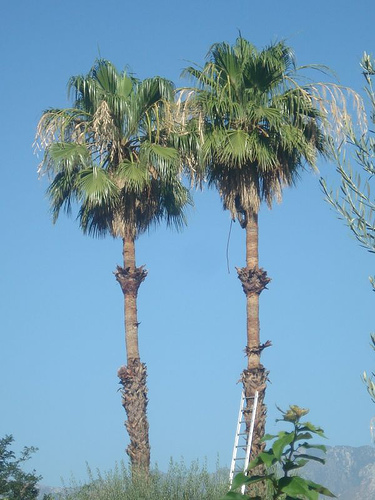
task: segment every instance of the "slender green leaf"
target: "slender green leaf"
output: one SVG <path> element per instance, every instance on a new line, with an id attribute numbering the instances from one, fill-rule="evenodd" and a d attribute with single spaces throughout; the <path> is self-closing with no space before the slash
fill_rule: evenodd
<path id="1" fill-rule="evenodd" d="M 307 454 L 298 454 L 299 459 L 300 458 L 304 458 L 304 459 L 316 461 L 322 464 L 325 464 L 325 459 L 323 459 L 319 457 L 313 455 Z"/>
<path id="2" fill-rule="evenodd" d="M 320 494 L 333 498 L 336 498 L 336 496 L 329 490 L 323 486 L 314 482 L 310 480 L 306 480 L 306 482 L 310 488 L 319 493 Z"/>

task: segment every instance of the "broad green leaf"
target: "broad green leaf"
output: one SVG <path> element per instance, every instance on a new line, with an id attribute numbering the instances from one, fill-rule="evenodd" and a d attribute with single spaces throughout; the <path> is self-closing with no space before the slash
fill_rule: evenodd
<path id="1" fill-rule="evenodd" d="M 278 439 L 273 443 L 272 448 L 274 455 L 279 461 L 281 457 L 285 447 L 291 443 L 294 440 L 295 436 L 294 432 L 290 432 L 292 433 L 287 433 L 283 436 Z"/>
<path id="2" fill-rule="evenodd" d="M 238 473 L 234 478 L 232 483 L 231 490 L 235 490 L 237 489 L 245 484 L 247 485 L 255 483 L 262 481 L 269 476 L 260 476 L 258 475 L 248 476 L 244 473 Z"/>
<path id="3" fill-rule="evenodd" d="M 249 469 L 252 469 L 258 465 L 263 464 L 265 464 L 267 468 L 268 467 L 269 467 L 277 462 L 278 460 L 274 453 L 275 452 L 271 449 L 267 451 L 260 453 L 255 459 L 251 461 L 249 465 Z"/>
<path id="4" fill-rule="evenodd" d="M 235 490 L 245 484 L 247 477 L 243 472 L 237 474 L 236 475 L 233 479 L 231 489 L 234 490 Z"/>
<path id="5" fill-rule="evenodd" d="M 297 434 L 295 441 L 297 441 L 305 439 L 312 439 L 313 435 L 307 432 L 302 432 L 304 433 Z"/>
<path id="6" fill-rule="evenodd" d="M 304 422 L 302 427 L 299 430 L 303 432 L 306 431 L 310 431 L 320 436 L 325 438 L 324 433 L 324 431 L 320 428 L 315 426 L 309 422 Z"/>
<path id="7" fill-rule="evenodd" d="M 279 485 L 282 492 L 291 496 L 303 495 L 306 499 L 311 500 L 318 500 L 318 494 L 315 490 L 310 489 L 305 479 L 295 476 L 293 477 L 284 477 L 279 480 Z"/>

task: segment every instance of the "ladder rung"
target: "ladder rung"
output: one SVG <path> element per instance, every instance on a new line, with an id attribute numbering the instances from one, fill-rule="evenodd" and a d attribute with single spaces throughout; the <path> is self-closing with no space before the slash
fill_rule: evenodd
<path id="1" fill-rule="evenodd" d="M 232 457 L 232 462 L 230 470 L 230 484 L 233 480 L 233 475 L 239 472 L 242 472 L 249 459 L 249 454 L 251 450 L 253 431 L 257 408 L 258 400 L 258 392 L 257 390 L 253 396 L 245 396 L 244 391 L 243 391 L 237 423 L 237 428 Z M 243 436 L 245 442 L 240 443 L 240 436 Z M 244 493 L 245 486 L 244 485 L 240 492 Z M 245 455 L 241 457 L 237 455 Z"/>

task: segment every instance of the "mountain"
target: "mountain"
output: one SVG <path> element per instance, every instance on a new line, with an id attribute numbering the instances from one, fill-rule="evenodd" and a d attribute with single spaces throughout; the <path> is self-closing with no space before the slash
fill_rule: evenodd
<path id="1" fill-rule="evenodd" d="M 365 446 L 356 448 L 347 446 L 337 446 L 333 447 L 327 447 L 326 460 L 326 464 L 322 465 L 317 462 L 310 462 L 303 470 L 304 476 L 328 488 L 341 500 L 375 500 L 375 447 Z"/>
<path id="2" fill-rule="evenodd" d="M 39 490 L 38 500 L 42 500 L 45 494 L 46 495 L 51 495 L 52 497 L 57 499 L 59 496 L 64 490 L 64 488 L 58 487 L 51 487 L 39 484 L 38 486 Z"/>

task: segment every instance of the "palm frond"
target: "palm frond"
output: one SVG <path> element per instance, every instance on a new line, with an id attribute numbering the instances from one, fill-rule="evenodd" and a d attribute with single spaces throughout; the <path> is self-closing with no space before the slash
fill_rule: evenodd
<path id="1" fill-rule="evenodd" d="M 119 164 L 115 174 L 115 179 L 117 184 L 123 188 L 125 192 L 134 193 L 139 196 L 144 190 L 149 181 L 149 174 L 148 170 L 146 166 L 139 162 L 133 162 L 126 160 Z"/>
<path id="2" fill-rule="evenodd" d="M 91 158 L 90 153 L 85 144 L 69 143 L 63 143 L 57 142 L 48 147 L 48 153 L 55 164 L 58 165 L 61 163 L 68 165 L 87 165 Z"/>
<path id="3" fill-rule="evenodd" d="M 88 204 L 93 205 L 100 204 L 98 205 L 116 203 L 118 195 L 118 188 L 111 178 L 110 174 L 104 169 L 93 166 L 80 171 L 76 179 L 77 187 L 80 192 L 80 198 L 84 199 Z"/>

